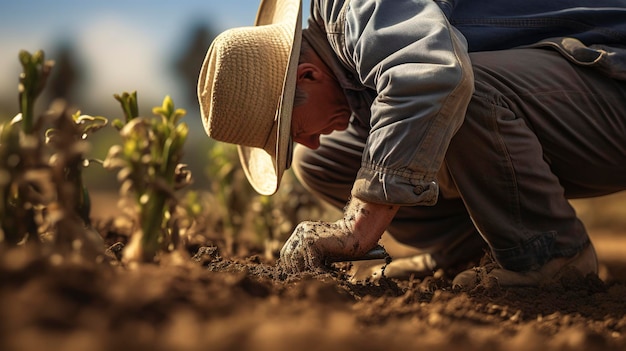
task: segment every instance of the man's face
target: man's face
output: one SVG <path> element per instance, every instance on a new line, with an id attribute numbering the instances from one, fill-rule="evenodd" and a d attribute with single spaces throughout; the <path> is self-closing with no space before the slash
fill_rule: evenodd
<path id="1" fill-rule="evenodd" d="M 294 107 L 292 115 L 292 136 L 294 141 L 313 149 L 317 149 L 320 145 L 320 135 L 329 134 L 336 130 L 344 130 L 348 127 L 351 111 L 343 92 L 339 84 L 326 67 L 321 68 L 312 64 L 300 64 L 298 70 L 298 87 L 307 94 L 306 103 Z"/>

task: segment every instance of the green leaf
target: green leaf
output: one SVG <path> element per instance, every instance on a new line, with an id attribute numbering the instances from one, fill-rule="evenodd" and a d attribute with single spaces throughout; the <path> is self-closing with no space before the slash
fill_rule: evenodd
<path id="1" fill-rule="evenodd" d="M 125 92 L 121 95 L 115 94 L 114 98 L 120 102 L 125 118 L 125 123 L 128 123 L 135 118 L 139 116 L 138 102 L 137 97 L 137 92 L 133 91 L 132 93 Z"/>
<path id="2" fill-rule="evenodd" d="M 79 126 L 81 131 L 85 134 L 92 133 L 97 131 L 104 127 L 108 124 L 108 118 L 100 116 L 94 116 L 84 115 L 76 116 L 75 114 L 74 119 L 75 123 Z M 87 137 L 84 134 L 83 137 Z M 79 112 L 76 113 L 79 114 Z"/>
<path id="3" fill-rule="evenodd" d="M 119 131 L 124 127 L 124 122 L 118 119 L 116 119 L 112 121 L 111 125 L 116 129 Z"/>
<path id="4" fill-rule="evenodd" d="M 154 107 L 152 111 L 154 115 L 161 117 L 164 123 L 168 123 L 174 125 L 187 113 L 184 109 L 175 109 L 173 101 L 169 95 L 164 98 L 161 106 Z"/>
<path id="5" fill-rule="evenodd" d="M 40 50 L 31 55 L 28 51 L 23 50 L 18 53 L 18 58 L 23 68 L 23 72 L 20 74 L 19 83 L 19 95 L 20 111 L 23 116 L 22 130 L 27 134 L 32 134 L 34 123 L 34 110 L 35 102 L 37 98 L 43 90 L 54 64 L 54 61 L 45 61 L 45 54 Z"/>

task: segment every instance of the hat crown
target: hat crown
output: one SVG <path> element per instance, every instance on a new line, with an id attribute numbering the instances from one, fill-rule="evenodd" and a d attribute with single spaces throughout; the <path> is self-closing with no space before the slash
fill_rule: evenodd
<path id="1" fill-rule="evenodd" d="M 301 37 L 301 0 L 262 0 L 257 15 L 255 26 L 230 29 L 219 35 L 210 46 L 201 70 L 198 85 L 198 95 L 202 120 L 208 136 L 216 140 L 239 145 L 240 157 L 246 176 L 256 190 L 267 195 L 275 192 L 288 162 L 287 157 L 290 141 L 291 115 L 295 90 L 297 64 Z"/>
<path id="2" fill-rule="evenodd" d="M 201 94 L 201 99 L 211 99 L 207 105 L 209 112 L 203 114 L 203 121 L 208 136 L 220 141 L 264 149 L 272 154 L 275 141 L 275 129 L 276 115 L 282 90 L 284 72 L 290 53 L 290 41 L 287 25 L 273 24 L 262 26 L 231 29 L 218 36 L 211 46 L 207 57 L 209 70 L 206 79 L 207 88 Z"/>

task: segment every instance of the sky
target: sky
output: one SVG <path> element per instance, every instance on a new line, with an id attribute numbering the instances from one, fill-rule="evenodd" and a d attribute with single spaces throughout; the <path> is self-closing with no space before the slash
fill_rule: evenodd
<path id="1" fill-rule="evenodd" d="M 8 0 L 0 2 L 0 103 L 5 110 L 14 100 L 16 105 L 8 108 L 17 110 L 17 82 L 21 67 L 17 59 L 18 52 L 23 49 L 32 52 L 42 49 L 46 52 L 46 57 L 54 60 L 53 51 L 61 42 L 71 43 L 75 50 L 80 65 L 87 74 L 90 82 L 81 88 L 81 98 L 88 104 L 110 98 L 110 104 L 118 104 L 111 96 L 120 92 L 137 90 L 141 106 L 142 99 L 152 106 L 166 95 L 171 95 L 175 102 L 181 94 L 180 82 L 170 68 L 175 54 L 183 48 L 191 28 L 198 23 L 206 23 L 217 33 L 232 27 L 252 25 L 258 6 L 259 0 L 179 0 L 175 1 L 127 0 L 88 1 L 82 0 Z M 309 0 L 303 2 L 304 17 L 308 18 Z"/>

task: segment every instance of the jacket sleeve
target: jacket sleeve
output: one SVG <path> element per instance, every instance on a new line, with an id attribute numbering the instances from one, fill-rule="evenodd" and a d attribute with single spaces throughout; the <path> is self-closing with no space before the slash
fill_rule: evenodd
<path id="1" fill-rule="evenodd" d="M 368 202 L 404 205 L 432 205 L 436 202 L 438 194 L 436 175 L 443 161 L 449 142 L 462 123 L 473 89 L 473 76 L 464 37 L 450 25 L 438 6 L 431 0 L 352 0 L 346 12 L 345 35 L 346 54 L 361 82 L 367 87 L 375 90 L 378 94 L 371 107 L 370 133 L 365 148 L 361 166 L 353 187 L 352 195 Z"/>

